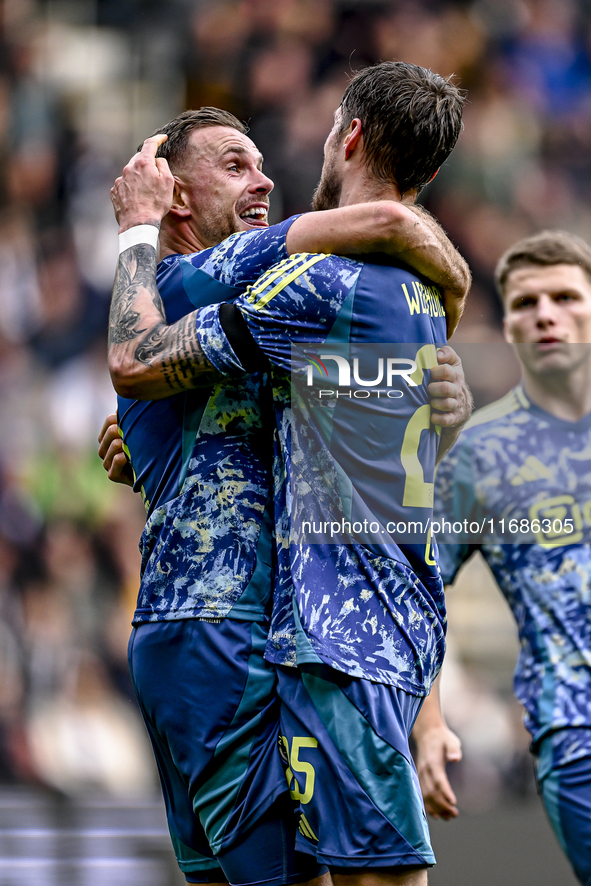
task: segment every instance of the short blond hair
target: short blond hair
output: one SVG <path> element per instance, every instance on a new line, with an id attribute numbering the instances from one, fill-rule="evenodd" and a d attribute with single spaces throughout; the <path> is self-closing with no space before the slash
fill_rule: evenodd
<path id="1" fill-rule="evenodd" d="M 223 126 L 232 128 L 243 134 L 248 133 L 248 125 L 238 120 L 232 113 L 213 107 L 206 106 L 199 109 L 187 110 L 160 128 L 155 130 L 152 135 L 163 133 L 168 136 L 167 140 L 159 147 L 156 156 L 165 158 L 173 171 L 184 159 L 191 134 L 194 130 L 214 126 Z M 138 150 L 142 150 L 140 145 Z"/>

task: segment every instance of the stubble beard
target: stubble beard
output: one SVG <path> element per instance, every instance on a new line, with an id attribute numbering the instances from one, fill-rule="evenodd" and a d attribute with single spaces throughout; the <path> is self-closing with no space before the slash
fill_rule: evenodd
<path id="1" fill-rule="evenodd" d="M 312 202 L 312 207 L 314 211 L 334 209 L 339 207 L 342 190 L 342 183 L 333 164 L 325 164 L 321 177 L 313 195 Z"/>
<path id="2" fill-rule="evenodd" d="M 202 222 L 202 227 L 207 238 L 208 243 L 212 246 L 218 245 L 220 243 L 232 234 L 243 230 L 237 224 L 234 218 L 219 216 L 215 218 L 210 218 Z"/>

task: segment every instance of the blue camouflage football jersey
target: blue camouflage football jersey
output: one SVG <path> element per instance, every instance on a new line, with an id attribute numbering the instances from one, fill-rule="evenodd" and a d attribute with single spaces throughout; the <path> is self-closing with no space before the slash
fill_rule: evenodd
<path id="1" fill-rule="evenodd" d="M 272 509 L 270 476 L 272 412 L 265 373 L 254 373 L 243 378 L 154 401 L 118 399 L 119 424 L 135 475 L 135 489 L 142 492 L 148 515 L 140 546 L 142 557 L 140 593 L 133 623 L 198 617 L 216 619 L 226 616 L 250 620 L 263 620 L 270 600 L 272 576 Z M 169 324 L 203 305 L 233 300 L 268 267 L 287 256 L 285 237 L 294 217 L 271 228 L 232 235 L 217 247 L 194 254 L 169 256 L 158 264 L 157 281 Z M 269 419 L 265 428 L 265 400 L 268 396 Z"/>
<path id="2" fill-rule="evenodd" d="M 437 364 L 436 345 L 446 340 L 445 316 L 439 293 L 408 270 L 377 259 L 365 262 L 332 256 L 303 254 L 286 260 L 268 272 L 236 302 L 255 342 L 270 361 L 276 428 L 274 465 L 275 527 L 278 563 L 270 637 L 265 656 L 281 666 L 321 661 L 350 675 L 390 684 L 419 695 L 427 693 L 443 659 L 445 627 L 443 587 L 428 531 L 438 437 L 431 423 L 428 393 L 429 369 Z M 220 323 L 218 307 L 200 310 L 196 324 L 206 357 L 223 373 L 241 374 L 240 362 Z M 304 525 L 322 517 L 342 522 L 332 541 L 330 532 L 309 530 Z M 411 519 L 419 528 L 409 534 L 404 529 Z"/>
<path id="3" fill-rule="evenodd" d="M 554 766 L 591 754 L 589 743 L 591 715 L 591 413 L 576 423 L 558 419 L 530 401 L 520 385 L 499 401 L 476 412 L 437 471 L 434 519 L 438 524 L 471 521 L 484 529 L 475 545 L 446 526 L 446 535 L 438 535 L 441 570 L 446 584 L 453 581 L 460 567 L 476 549 L 480 549 L 517 621 L 521 649 L 514 680 L 515 693 L 525 708 L 525 723 L 533 738 L 532 748 L 535 752 L 543 737 L 555 735 Z"/>

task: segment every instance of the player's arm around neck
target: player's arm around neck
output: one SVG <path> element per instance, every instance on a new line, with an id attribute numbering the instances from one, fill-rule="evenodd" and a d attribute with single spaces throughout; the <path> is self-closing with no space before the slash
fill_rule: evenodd
<path id="1" fill-rule="evenodd" d="M 156 249 L 142 242 L 125 250 L 119 257 L 113 290 L 109 322 L 108 360 L 112 381 L 117 393 L 124 397 L 144 399 L 158 399 L 180 392 L 219 381 L 220 375 L 204 357 L 197 337 L 194 312 L 169 327 L 164 310 L 156 284 Z"/>
<path id="2" fill-rule="evenodd" d="M 424 207 L 415 204 L 407 207 L 414 216 L 415 222 L 413 229 L 414 237 L 408 236 L 408 252 L 402 259 L 441 288 L 446 315 L 447 332 L 448 338 L 452 336 L 460 321 L 471 285 L 472 279 L 468 264 L 455 248 L 439 224 Z"/>
<path id="3" fill-rule="evenodd" d="M 460 319 L 471 282 L 471 275 L 467 264 L 451 243 L 442 228 L 423 207 L 401 203 L 393 200 L 380 200 L 302 215 L 292 225 L 287 233 L 286 246 L 291 254 L 302 252 L 321 252 L 342 255 L 360 255 L 374 253 L 383 253 L 396 257 L 442 288 L 447 317 L 448 335 L 452 333 Z"/>

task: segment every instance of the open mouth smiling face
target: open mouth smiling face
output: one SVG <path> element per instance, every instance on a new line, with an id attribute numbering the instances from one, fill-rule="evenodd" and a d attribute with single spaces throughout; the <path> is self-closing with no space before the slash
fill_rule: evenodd
<path id="1" fill-rule="evenodd" d="M 203 248 L 214 246 L 233 233 L 268 227 L 269 196 L 274 184 L 262 171 L 263 157 L 254 144 L 246 135 L 231 127 L 221 126 L 212 126 L 192 131 L 189 145 L 193 150 L 180 181 L 186 194 L 186 203 L 197 240 Z"/>
<path id="2" fill-rule="evenodd" d="M 266 202 L 252 205 L 245 209 L 239 211 L 239 217 L 249 228 L 254 227 L 268 227 L 268 216 L 269 204 Z"/>

